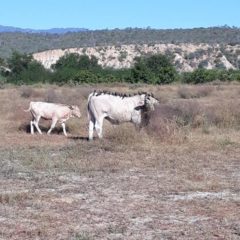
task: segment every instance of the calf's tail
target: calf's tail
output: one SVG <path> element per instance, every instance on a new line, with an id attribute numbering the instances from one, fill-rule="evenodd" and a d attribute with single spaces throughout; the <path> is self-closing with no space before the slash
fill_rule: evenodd
<path id="1" fill-rule="evenodd" d="M 28 109 L 23 109 L 25 112 L 29 112 L 31 109 L 31 102 L 30 105 Z"/>

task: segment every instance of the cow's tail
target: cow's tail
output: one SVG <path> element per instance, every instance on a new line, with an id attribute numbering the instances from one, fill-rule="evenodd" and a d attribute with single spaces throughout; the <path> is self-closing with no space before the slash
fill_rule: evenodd
<path id="1" fill-rule="evenodd" d="M 91 118 L 91 114 L 90 105 L 90 101 L 93 95 L 94 96 L 95 95 L 95 91 L 91 93 L 90 93 L 88 97 L 87 107 L 88 113 L 88 117 L 89 121 Z"/>
<path id="2" fill-rule="evenodd" d="M 31 109 L 31 102 L 28 109 L 22 109 L 26 112 L 29 112 Z"/>

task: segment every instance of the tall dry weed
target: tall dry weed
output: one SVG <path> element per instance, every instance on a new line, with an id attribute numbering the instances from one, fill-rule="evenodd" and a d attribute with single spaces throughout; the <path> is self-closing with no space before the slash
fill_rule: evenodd
<path id="1" fill-rule="evenodd" d="M 20 93 L 21 97 L 26 98 L 36 98 L 41 96 L 41 93 L 32 87 L 28 86 L 22 86 L 20 89 Z"/>
<path id="2" fill-rule="evenodd" d="M 47 91 L 45 93 L 44 101 L 46 102 L 57 103 L 61 100 L 55 89 L 51 88 L 49 89 L 47 89 Z"/>
<path id="3" fill-rule="evenodd" d="M 116 126 L 112 126 L 106 133 L 106 136 L 108 140 L 115 144 L 120 145 L 126 145 L 131 146 L 142 141 L 143 135 L 145 133 L 141 132 L 140 133 L 140 129 L 136 129 L 133 124 L 126 124 L 128 123 Z"/>
<path id="4" fill-rule="evenodd" d="M 150 115 L 149 122 L 147 126 L 146 127 L 147 134 L 154 137 L 161 141 L 166 141 L 170 142 L 177 139 L 179 140 L 180 128 L 178 123 L 178 119 L 180 114 L 180 111 L 176 108 L 170 105 L 164 104 L 157 106 L 156 108 Z"/>
<path id="5" fill-rule="evenodd" d="M 198 86 L 182 86 L 178 89 L 177 93 L 180 98 L 186 99 L 195 98 L 199 98 L 208 96 L 213 92 L 214 88 L 213 86 L 207 85 L 200 85 Z"/>
<path id="6" fill-rule="evenodd" d="M 201 106 L 197 101 L 193 100 L 189 100 L 187 101 L 177 102 L 173 104 L 173 108 L 175 108 L 175 112 L 176 110 L 178 114 L 177 117 L 177 121 L 179 124 L 184 126 L 189 125 L 192 127 L 196 127 L 200 126 L 203 122 L 202 123 L 203 110 Z"/>
<path id="7" fill-rule="evenodd" d="M 210 124 L 215 125 L 222 128 L 239 128 L 240 124 L 240 114 L 239 101 L 223 101 L 217 103 L 213 106 L 206 108 L 205 113 L 206 119 Z"/>

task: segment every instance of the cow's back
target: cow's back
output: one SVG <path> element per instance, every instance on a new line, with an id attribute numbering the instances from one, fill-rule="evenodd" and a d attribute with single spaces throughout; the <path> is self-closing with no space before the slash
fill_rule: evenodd
<path id="1" fill-rule="evenodd" d="M 89 98 L 88 107 L 91 112 L 95 115 L 99 116 L 103 114 L 109 117 L 110 119 L 115 120 L 119 122 L 126 121 L 130 121 L 131 119 L 131 114 L 133 110 L 133 104 L 132 104 L 130 99 L 119 96 L 110 95 L 106 94 L 101 94 L 103 95 L 93 95 Z"/>

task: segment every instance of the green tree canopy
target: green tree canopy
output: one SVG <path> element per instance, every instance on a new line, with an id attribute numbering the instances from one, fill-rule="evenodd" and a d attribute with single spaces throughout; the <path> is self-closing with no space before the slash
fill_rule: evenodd
<path id="1" fill-rule="evenodd" d="M 49 72 L 44 68 L 42 64 L 33 59 L 32 55 L 25 54 L 21 54 L 17 52 L 13 52 L 12 56 L 7 61 L 9 69 L 11 70 L 7 78 L 7 81 L 12 83 L 19 84 L 30 84 L 38 82 L 46 82 L 50 77 L 50 72 Z"/>
<path id="2" fill-rule="evenodd" d="M 96 57 L 94 56 L 89 57 L 86 55 L 80 55 L 76 53 L 71 53 L 63 56 L 53 65 L 53 69 L 56 70 L 64 69 L 65 68 L 69 68 L 83 70 L 88 70 L 100 68 Z"/>
<path id="3" fill-rule="evenodd" d="M 135 82 L 139 82 L 155 84 L 163 84 L 170 83 L 176 80 L 177 74 L 177 73 L 174 67 L 169 58 L 161 54 L 157 55 L 155 55 L 148 57 L 144 57 L 146 58 L 140 57 L 135 59 L 135 64 L 132 70 L 132 81 Z"/>

